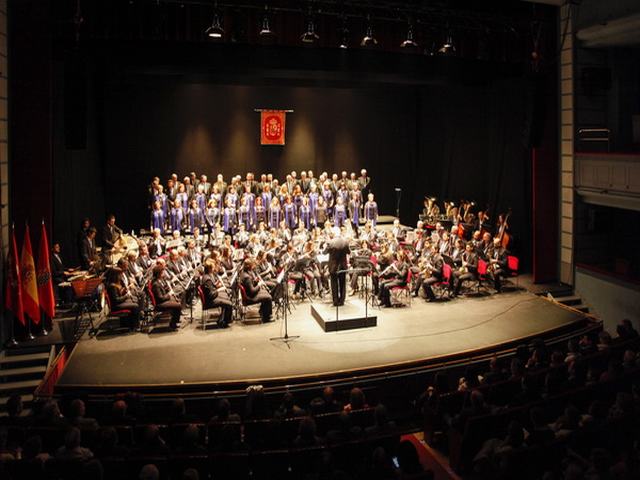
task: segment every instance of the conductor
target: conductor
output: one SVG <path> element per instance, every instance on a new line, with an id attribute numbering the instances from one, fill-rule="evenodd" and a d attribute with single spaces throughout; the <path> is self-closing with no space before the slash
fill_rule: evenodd
<path id="1" fill-rule="evenodd" d="M 349 243 L 347 239 L 338 236 L 330 240 L 325 251 L 329 254 L 328 267 L 330 278 L 333 306 L 340 306 L 344 305 L 346 293 L 346 272 L 343 271 L 347 269 L 347 256 L 349 252 Z M 343 273 L 337 273 L 341 271 Z"/>

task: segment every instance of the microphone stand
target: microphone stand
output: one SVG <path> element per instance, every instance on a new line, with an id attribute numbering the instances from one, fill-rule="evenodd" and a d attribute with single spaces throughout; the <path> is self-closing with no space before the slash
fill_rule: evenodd
<path id="1" fill-rule="evenodd" d="M 284 287 L 283 296 L 284 302 L 283 315 L 285 331 L 283 336 L 274 337 L 270 338 L 270 341 L 282 341 L 290 349 L 289 343 L 294 340 L 301 337 L 298 335 L 288 335 L 288 317 L 287 313 L 288 307 L 288 276 L 289 270 L 286 270 L 283 277 L 283 281 Z"/>

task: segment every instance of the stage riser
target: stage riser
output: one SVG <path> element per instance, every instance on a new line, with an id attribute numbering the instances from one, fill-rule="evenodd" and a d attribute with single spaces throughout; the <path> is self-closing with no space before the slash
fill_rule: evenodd
<path id="1" fill-rule="evenodd" d="M 316 303 L 311 304 L 310 310 L 313 317 L 324 332 L 334 332 L 362 328 L 377 327 L 377 315 L 368 315 L 361 301 L 348 301 L 345 306 L 337 309 L 329 304 Z"/>

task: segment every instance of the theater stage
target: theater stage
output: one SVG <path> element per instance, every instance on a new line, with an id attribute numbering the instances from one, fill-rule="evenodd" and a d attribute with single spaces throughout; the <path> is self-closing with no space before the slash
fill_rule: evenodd
<path id="1" fill-rule="evenodd" d="M 254 383 L 287 385 L 305 379 L 353 375 L 377 369 L 392 370 L 400 365 L 409 365 L 442 360 L 457 355 L 509 345 L 559 329 L 568 329 L 585 322 L 584 314 L 525 291 L 516 291 L 497 295 L 461 298 L 451 301 L 429 303 L 414 297 L 412 306 L 373 310 L 377 316 L 377 327 L 325 333 L 311 315 L 309 301 L 298 304 L 289 317 L 289 334 L 301 337 L 287 344 L 269 339 L 284 334 L 283 320 L 261 325 L 257 318 L 250 318 L 244 323 L 235 323 L 223 330 L 212 328 L 203 331 L 199 326 L 200 311 L 196 307 L 194 324 L 174 332 L 86 336 L 77 344 L 56 387 L 58 393 L 71 390 L 107 391 L 139 386 L 146 390 L 202 385 L 208 391 Z"/>

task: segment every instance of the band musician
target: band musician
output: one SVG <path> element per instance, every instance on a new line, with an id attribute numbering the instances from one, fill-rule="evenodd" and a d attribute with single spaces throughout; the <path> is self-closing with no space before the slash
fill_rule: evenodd
<path id="1" fill-rule="evenodd" d="M 115 224 L 115 216 L 111 213 L 107 218 L 107 222 L 102 231 L 102 245 L 106 252 L 110 252 L 114 248 L 115 244 L 123 233 L 121 229 Z"/>
<path id="2" fill-rule="evenodd" d="M 95 238 L 97 233 L 95 227 L 90 227 L 87 232 L 87 235 L 82 239 L 81 258 L 81 266 L 83 270 L 90 270 L 94 264 L 96 260 L 96 249 Z"/>
<path id="3" fill-rule="evenodd" d="M 500 293 L 502 286 L 502 280 L 508 270 L 506 249 L 502 247 L 500 238 L 495 237 L 493 241 L 493 245 L 488 254 L 488 258 L 489 264 L 488 269 L 493 279 L 496 292 Z"/>
<path id="4" fill-rule="evenodd" d="M 458 296 L 463 282 L 469 280 L 475 279 L 477 274 L 478 256 L 471 242 L 465 246 L 465 251 L 461 256 L 461 266 L 458 270 L 454 272 L 455 282 L 454 296 Z"/>
<path id="5" fill-rule="evenodd" d="M 181 305 L 176 296 L 171 286 L 165 267 L 164 262 L 159 262 L 154 268 L 153 272 L 152 287 L 152 292 L 155 298 L 156 306 L 156 310 L 170 312 L 171 316 L 170 329 L 175 330 L 178 328 L 181 314 Z"/>
<path id="6" fill-rule="evenodd" d="M 214 261 L 210 259 L 204 263 L 204 274 L 201 279 L 201 286 L 204 294 L 205 302 L 204 308 L 210 308 L 221 307 L 221 312 L 217 322 L 219 328 L 227 328 L 232 319 L 232 303 L 220 278 L 216 272 L 217 269 Z"/>
<path id="7" fill-rule="evenodd" d="M 253 259 L 249 258 L 244 260 L 242 271 L 239 278 L 239 283 L 244 290 L 246 297 L 246 301 L 250 304 L 260 304 L 260 313 L 263 324 L 271 321 L 272 311 L 272 298 L 267 290 L 266 286 L 261 285 L 261 281 L 254 270 L 255 265 Z"/>
<path id="8" fill-rule="evenodd" d="M 421 288 L 426 296 L 428 301 L 434 301 L 436 297 L 432 289 L 432 285 L 441 281 L 443 277 L 443 267 L 444 263 L 442 255 L 440 254 L 436 245 L 432 245 L 431 247 L 425 263 L 420 273 L 418 281 L 419 286 L 416 286 L 416 292 Z"/>
<path id="9" fill-rule="evenodd" d="M 107 293 L 111 302 L 111 307 L 113 311 L 122 310 L 129 310 L 130 312 L 128 316 L 122 318 L 122 326 L 129 328 L 130 331 L 134 331 L 138 327 L 140 312 L 140 303 L 136 297 L 136 293 L 131 291 L 131 286 L 126 284 L 123 280 L 125 273 L 120 267 L 114 267 L 108 271 L 107 278 Z"/>
<path id="10" fill-rule="evenodd" d="M 409 272 L 409 265 L 407 261 L 406 253 L 402 250 L 399 250 L 396 254 L 396 259 L 380 276 L 378 297 L 382 306 L 391 307 L 391 289 L 395 287 L 402 287 L 406 286 Z"/>

